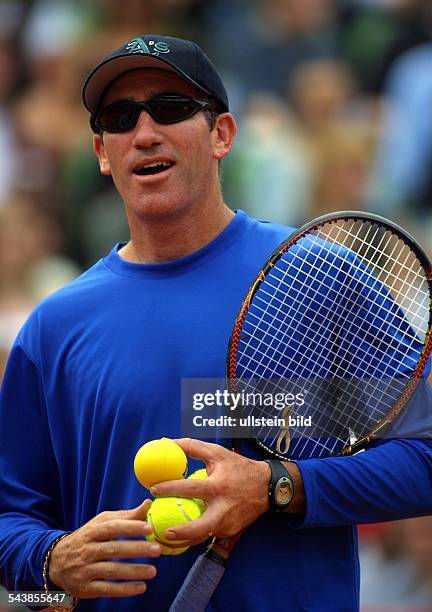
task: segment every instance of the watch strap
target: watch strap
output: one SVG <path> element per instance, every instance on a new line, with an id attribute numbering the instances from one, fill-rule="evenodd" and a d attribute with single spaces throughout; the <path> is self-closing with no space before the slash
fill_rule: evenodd
<path id="1" fill-rule="evenodd" d="M 279 460 L 264 460 L 269 464 L 271 471 L 268 493 L 270 506 L 268 510 L 275 512 L 279 512 L 283 510 L 288 506 L 292 499 L 294 494 L 294 485 L 292 477 Z M 282 484 L 287 484 L 291 490 L 291 494 L 286 503 L 279 503 L 276 496 L 277 488 Z"/>

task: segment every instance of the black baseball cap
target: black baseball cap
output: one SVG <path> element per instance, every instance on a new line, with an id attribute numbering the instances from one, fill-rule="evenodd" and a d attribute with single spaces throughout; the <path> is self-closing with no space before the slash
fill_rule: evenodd
<path id="1" fill-rule="evenodd" d="M 175 72 L 185 80 L 216 100 L 221 106 L 221 110 L 228 111 L 229 107 L 227 93 L 220 77 L 211 61 L 196 43 L 178 38 L 150 34 L 140 36 L 132 39 L 105 57 L 89 74 L 83 86 L 82 98 L 85 106 L 92 115 L 98 110 L 99 104 L 108 85 L 118 76 L 128 71 L 141 68 L 161 68 Z"/>

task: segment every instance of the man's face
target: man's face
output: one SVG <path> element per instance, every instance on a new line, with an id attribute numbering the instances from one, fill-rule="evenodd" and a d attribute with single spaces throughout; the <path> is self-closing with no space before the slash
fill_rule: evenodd
<path id="1" fill-rule="evenodd" d="M 218 180 L 217 161 L 228 152 L 229 148 L 223 148 L 217 126 L 211 132 L 203 111 L 181 122 L 167 125 L 157 123 L 147 112 L 142 111 L 135 127 L 123 133 L 105 133 L 94 136 L 94 148 L 99 160 L 101 172 L 106 175 L 111 175 L 117 189 L 125 204 L 130 223 L 135 219 L 154 220 L 182 214 L 185 210 L 198 206 L 208 197 L 209 189 Z M 104 107 L 121 100 L 141 101 L 162 93 L 173 93 L 184 94 L 200 99 L 200 91 L 170 71 L 154 69 L 144 69 L 128 72 L 118 77 L 107 90 L 103 102 Z M 144 167 L 162 163 L 167 164 L 166 170 L 153 174 L 142 174 Z"/>

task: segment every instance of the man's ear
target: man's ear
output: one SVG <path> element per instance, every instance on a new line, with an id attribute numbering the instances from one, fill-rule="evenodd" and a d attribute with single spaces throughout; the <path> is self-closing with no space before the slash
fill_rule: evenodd
<path id="1" fill-rule="evenodd" d="M 214 157 L 219 160 L 223 159 L 228 154 L 232 147 L 237 131 L 236 121 L 231 113 L 223 113 L 219 115 L 218 114 L 213 132 L 214 143 L 213 145 Z"/>
<path id="2" fill-rule="evenodd" d="M 93 149 L 99 161 L 100 171 L 103 175 L 107 176 L 111 175 L 111 171 L 110 166 L 108 159 L 106 155 L 105 148 L 103 140 L 103 136 L 99 134 L 93 134 Z"/>

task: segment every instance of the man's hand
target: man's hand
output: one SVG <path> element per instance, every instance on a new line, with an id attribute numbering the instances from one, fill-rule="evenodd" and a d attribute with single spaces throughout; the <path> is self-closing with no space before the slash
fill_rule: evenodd
<path id="1" fill-rule="evenodd" d="M 145 520 L 151 501 L 147 500 L 132 510 L 110 511 L 103 512 L 66 537 L 59 541 L 52 551 L 49 567 L 49 579 L 58 587 L 81 599 L 101 597 L 127 597 L 142 594 L 147 588 L 145 580 L 156 577 L 156 569 L 153 565 L 115 561 L 117 559 L 148 557 L 158 557 L 161 553 L 161 545 L 143 540 L 123 540 L 117 538 L 143 538 L 153 531 L 151 527 Z"/>
<path id="2" fill-rule="evenodd" d="M 213 536 L 233 536 L 253 522 L 268 509 L 268 486 L 270 478 L 270 466 L 263 461 L 257 461 L 247 458 L 218 445 L 191 439 L 176 440 L 188 456 L 205 461 L 209 478 L 202 480 L 178 480 L 158 483 L 150 489 L 153 494 L 159 496 L 197 497 L 205 500 L 207 507 L 201 518 L 168 530 L 164 533 L 167 539 L 186 540 L 188 545 L 199 543 Z"/>

